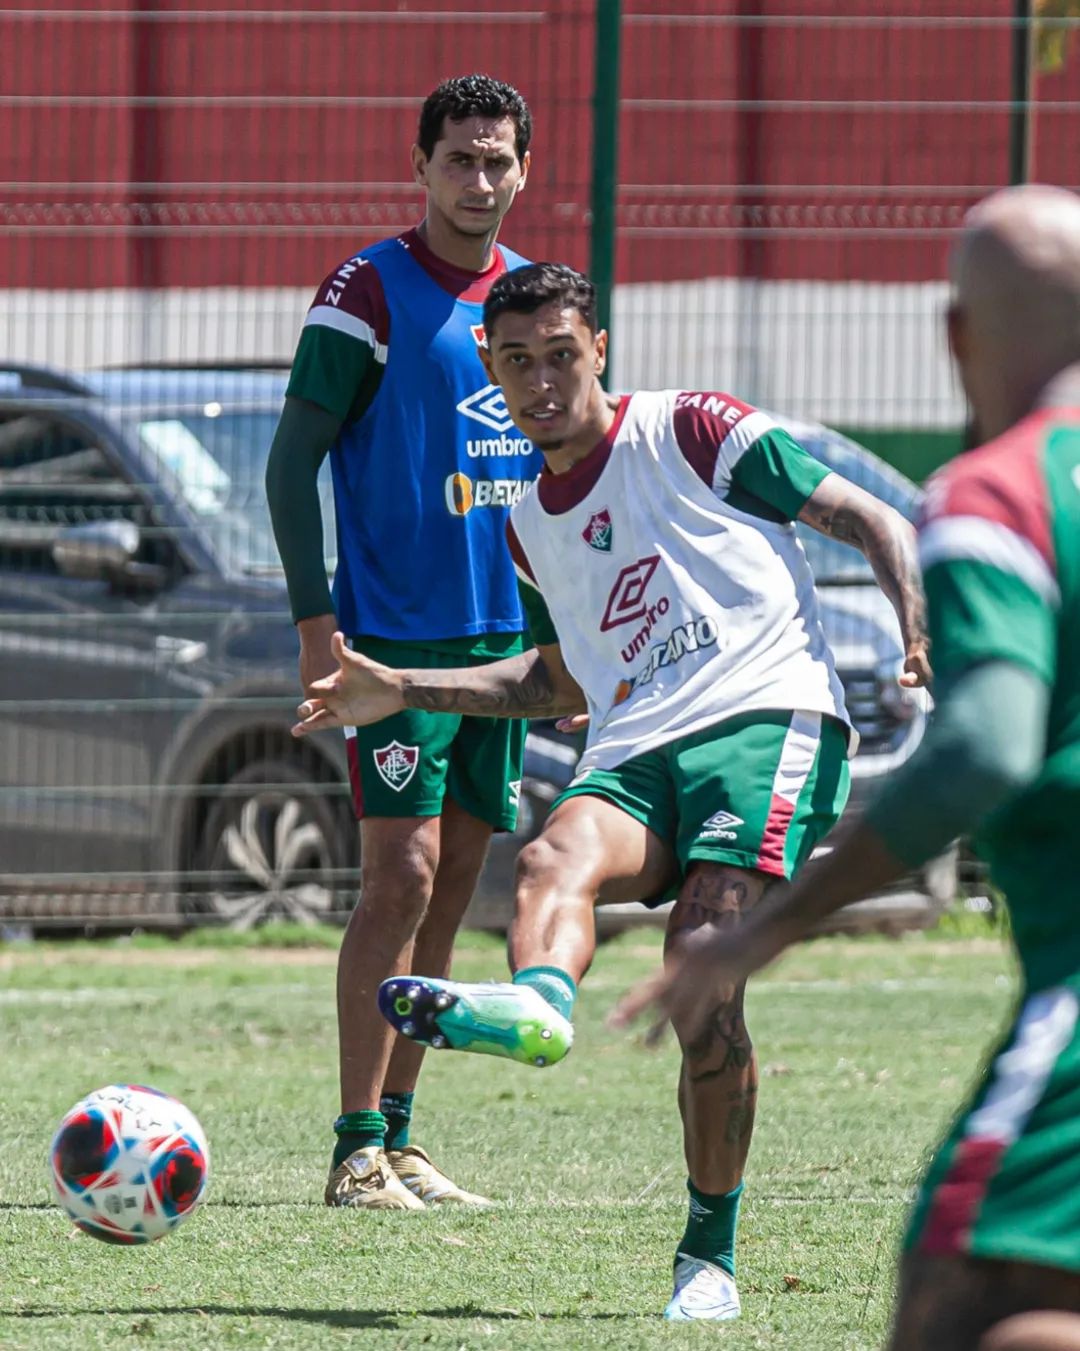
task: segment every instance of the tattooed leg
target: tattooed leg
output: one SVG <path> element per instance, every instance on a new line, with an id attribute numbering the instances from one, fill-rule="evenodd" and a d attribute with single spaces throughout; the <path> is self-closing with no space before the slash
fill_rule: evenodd
<path id="1" fill-rule="evenodd" d="M 742 1178 L 752 1133 L 758 1086 L 757 1063 L 743 1014 L 744 984 L 732 988 L 705 1031 L 691 1039 L 675 1026 L 683 1052 L 678 1099 L 684 1127 L 684 1144 L 689 1174 L 695 1185 L 706 1193 L 719 1194 L 733 1190 Z M 738 924 L 741 915 L 759 900 L 769 879 L 761 874 L 724 865 L 700 862 L 693 864 L 669 920 L 665 947 L 670 951 L 691 933 L 705 926 L 728 927 Z"/>

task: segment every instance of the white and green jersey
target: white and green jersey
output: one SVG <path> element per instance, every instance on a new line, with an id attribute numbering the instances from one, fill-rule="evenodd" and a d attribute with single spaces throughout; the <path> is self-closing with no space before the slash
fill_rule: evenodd
<path id="1" fill-rule="evenodd" d="M 589 739 L 578 769 L 613 768 L 629 758 L 738 714 L 754 710 L 800 710 L 832 716 L 848 724 L 842 688 L 824 636 L 810 568 L 792 522 L 828 471 L 763 413 L 725 393 L 639 392 L 622 400 L 608 436 L 564 475 L 545 472 L 512 512 L 508 536 L 535 642 L 559 641 L 566 666 L 586 695 L 590 717 Z"/>
<path id="2" fill-rule="evenodd" d="M 933 665 L 939 681 L 985 662 L 1004 661 L 1031 669 L 1052 690 L 1045 760 L 1036 781 L 989 818 L 977 844 L 990 865 L 992 879 L 1008 898 L 1014 935 L 1029 985 L 1034 989 L 1080 971 L 1080 912 L 1078 906 L 1080 795 L 1080 409 L 1045 409 L 1032 414 L 994 441 L 951 462 L 929 481 L 920 536 L 920 557 L 924 573 Z"/>

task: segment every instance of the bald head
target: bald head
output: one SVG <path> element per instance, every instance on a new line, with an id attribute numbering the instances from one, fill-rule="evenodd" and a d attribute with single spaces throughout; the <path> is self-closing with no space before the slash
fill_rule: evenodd
<path id="1" fill-rule="evenodd" d="M 1061 188 L 1032 185 L 1002 190 L 983 200 L 969 213 L 951 262 L 956 304 L 949 331 L 954 352 L 983 437 L 996 435 L 1035 407 L 1047 385 L 1062 372 L 1080 363 L 1080 197 Z"/>

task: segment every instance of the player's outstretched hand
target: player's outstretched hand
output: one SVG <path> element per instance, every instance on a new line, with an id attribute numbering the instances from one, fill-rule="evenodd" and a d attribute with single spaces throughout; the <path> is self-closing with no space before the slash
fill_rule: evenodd
<path id="1" fill-rule="evenodd" d="M 294 737 L 302 737 L 325 728 L 364 725 L 379 721 L 400 711 L 405 707 L 401 672 L 381 665 L 348 648 L 341 633 L 336 631 L 331 641 L 331 650 L 339 669 L 311 684 L 309 697 L 298 707 L 297 713 L 300 720 L 292 729 Z"/>
<path id="2" fill-rule="evenodd" d="M 645 1038 L 647 1043 L 655 1043 L 668 1020 L 677 1025 L 682 1042 L 692 1041 L 706 1030 L 717 1010 L 730 999 L 732 988 L 771 960 L 779 949 L 763 934 L 755 934 L 750 923 L 746 922 L 738 928 L 724 931 L 700 930 L 688 938 L 676 952 L 669 954 L 662 969 L 639 983 L 618 1002 L 608 1021 L 614 1028 L 626 1028 L 643 1016 L 652 1016 L 652 1022 Z"/>
<path id="3" fill-rule="evenodd" d="M 933 677 L 929 658 L 929 646 L 926 638 L 918 638 L 909 643 L 898 684 L 906 688 L 928 687 Z"/>

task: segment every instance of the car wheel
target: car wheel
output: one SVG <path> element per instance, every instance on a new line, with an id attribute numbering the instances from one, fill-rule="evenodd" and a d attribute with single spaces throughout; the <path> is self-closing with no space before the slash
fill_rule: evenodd
<path id="1" fill-rule="evenodd" d="M 358 835 L 346 805 L 330 783 L 316 779 L 303 765 L 277 759 L 250 764 L 231 778 L 209 812 L 196 853 L 198 909 L 235 929 L 247 929 L 272 917 L 312 924 L 338 918 L 353 905 L 358 889 Z"/>

